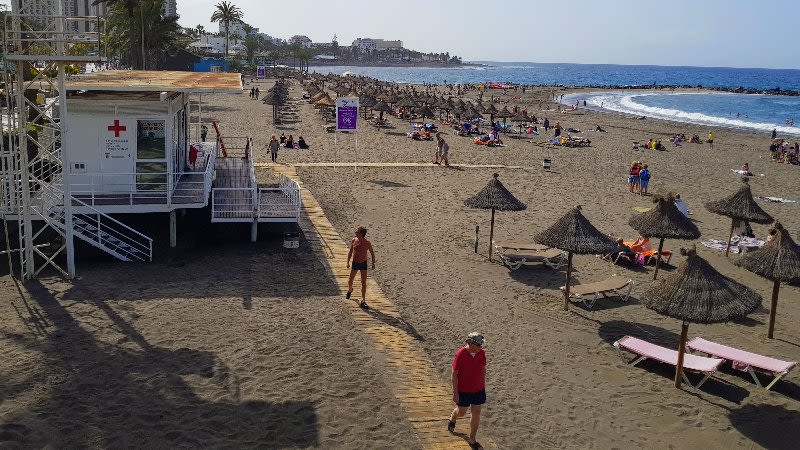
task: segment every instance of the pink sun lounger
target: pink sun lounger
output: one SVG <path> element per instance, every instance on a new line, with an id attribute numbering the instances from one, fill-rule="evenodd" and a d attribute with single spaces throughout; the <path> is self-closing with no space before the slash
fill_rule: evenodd
<path id="1" fill-rule="evenodd" d="M 625 359 L 622 350 L 624 350 L 639 356 L 628 363 L 629 365 L 633 366 L 646 359 L 650 359 L 674 366 L 677 366 L 678 352 L 631 336 L 626 336 L 613 343 L 614 347 L 619 351 L 621 356 Z M 716 358 L 705 357 L 686 353 L 684 356 L 684 364 L 683 369 L 704 374 L 704 376 L 697 384 L 693 385 L 688 379 L 684 373 L 681 374 L 684 381 L 695 388 L 699 388 L 710 376 L 716 372 L 724 360 Z"/>
<path id="2" fill-rule="evenodd" d="M 696 337 L 687 343 L 687 347 L 693 351 L 702 353 L 732 362 L 732 367 L 737 370 L 748 372 L 758 387 L 763 387 L 755 372 L 757 371 L 775 377 L 765 388 L 768 390 L 772 387 L 791 370 L 798 364 L 794 362 L 785 361 L 745 351 L 706 340 L 700 337 Z"/>

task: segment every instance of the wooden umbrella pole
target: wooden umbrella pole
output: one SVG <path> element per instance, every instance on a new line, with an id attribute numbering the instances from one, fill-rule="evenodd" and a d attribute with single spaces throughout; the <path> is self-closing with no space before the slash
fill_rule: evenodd
<path id="1" fill-rule="evenodd" d="M 573 253 L 568 251 L 568 264 L 566 273 L 566 277 L 564 291 L 564 310 L 568 311 L 569 309 L 570 281 L 572 269 L 572 261 Z"/>
<path id="2" fill-rule="evenodd" d="M 728 240 L 727 239 L 727 243 L 725 255 L 727 257 L 729 256 L 729 252 L 730 244 L 732 239 L 734 228 L 734 223 L 735 219 L 732 219 L 732 222 Z"/>
<path id="3" fill-rule="evenodd" d="M 681 338 L 679 347 L 678 358 L 676 367 L 675 382 L 675 388 L 681 388 L 683 366 L 684 360 L 685 350 L 688 332 L 688 323 L 684 321 L 682 324 Z"/>
<path id="4" fill-rule="evenodd" d="M 780 284 L 780 280 L 775 280 L 773 286 L 772 299 L 770 313 L 768 328 L 768 338 L 773 340 L 774 334 L 774 328 L 776 313 Z"/>
<path id="5" fill-rule="evenodd" d="M 489 244 L 489 261 L 493 260 L 492 259 L 493 236 L 494 223 L 495 219 L 495 210 L 496 209 L 492 208 L 491 213 L 490 235 Z"/>
<path id="6" fill-rule="evenodd" d="M 662 237 L 659 242 L 658 250 L 657 253 L 657 257 L 655 265 L 655 269 L 653 279 L 654 281 L 657 277 L 657 276 L 659 269 L 661 257 L 661 255 L 663 248 L 664 240 L 666 240 Z"/>

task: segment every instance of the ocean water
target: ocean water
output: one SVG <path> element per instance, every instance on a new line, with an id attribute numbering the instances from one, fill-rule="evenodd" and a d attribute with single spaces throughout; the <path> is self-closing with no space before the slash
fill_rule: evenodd
<path id="1" fill-rule="evenodd" d="M 800 91 L 800 69 L 758 69 L 620 65 L 483 62 L 483 67 L 467 66 L 448 68 L 323 66 L 309 68 L 313 72 L 341 74 L 348 71 L 356 74 L 399 83 L 437 83 L 472 84 L 490 81 L 520 84 L 590 86 L 612 85 L 616 86 L 677 85 L 763 89 L 779 88 Z M 737 128 L 766 134 L 775 129 L 782 135 L 800 136 L 800 97 L 722 93 L 676 93 L 660 91 L 632 91 L 602 92 L 564 96 L 563 103 L 572 104 L 586 100 L 588 107 L 624 113 L 708 126 Z M 796 126 L 787 126 L 787 119 L 793 120 Z"/>

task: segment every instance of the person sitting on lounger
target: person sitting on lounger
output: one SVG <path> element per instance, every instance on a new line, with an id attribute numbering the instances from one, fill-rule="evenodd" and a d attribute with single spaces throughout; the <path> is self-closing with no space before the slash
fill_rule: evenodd
<path id="1" fill-rule="evenodd" d="M 739 172 L 742 175 L 749 176 L 753 176 L 753 174 L 750 170 L 749 165 L 749 163 L 744 163 L 741 168 Z"/>
<path id="2" fill-rule="evenodd" d="M 621 259 L 627 260 L 631 262 L 635 260 L 636 254 L 632 251 L 630 247 L 624 244 L 623 238 L 618 238 L 616 241 L 616 246 L 615 250 L 610 253 L 603 256 L 603 259 L 611 261 L 615 263 Z"/>
<path id="3" fill-rule="evenodd" d="M 649 237 L 641 235 L 630 245 L 631 251 L 635 253 L 644 253 L 652 251 L 652 247 L 650 243 Z"/>

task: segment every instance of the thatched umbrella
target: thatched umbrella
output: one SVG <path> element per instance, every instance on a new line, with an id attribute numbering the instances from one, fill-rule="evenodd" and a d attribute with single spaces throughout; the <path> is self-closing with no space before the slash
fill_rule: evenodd
<path id="1" fill-rule="evenodd" d="M 519 123 L 520 130 L 520 134 L 522 132 L 522 128 L 524 123 L 531 121 L 531 118 L 529 117 L 528 116 L 524 110 L 521 110 L 510 119 L 512 120 L 510 121 Z"/>
<path id="2" fill-rule="evenodd" d="M 379 113 L 379 118 L 382 122 L 384 112 L 390 111 L 392 109 L 386 103 L 382 101 L 378 101 L 375 105 L 372 106 L 372 110 L 380 112 Z"/>
<path id="3" fill-rule="evenodd" d="M 496 113 L 495 116 L 503 119 L 503 123 L 505 124 L 507 118 L 513 117 L 514 115 L 512 112 L 507 109 L 507 107 L 503 107 L 503 109 Z"/>
<path id="4" fill-rule="evenodd" d="M 490 115 L 490 121 L 493 121 L 496 114 L 499 112 L 493 103 L 489 103 L 489 104 L 485 109 L 484 113 Z"/>
<path id="5" fill-rule="evenodd" d="M 266 104 L 273 106 L 273 122 L 277 122 L 277 107 L 285 104 L 285 97 L 281 96 L 277 91 L 273 92 L 267 92 L 262 101 Z"/>
<path id="6" fill-rule="evenodd" d="M 367 110 L 374 106 L 377 102 L 372 96 L 364 94 L 359 97 L 359 105 L 362 109 L 365 121 L 366 119 Z"/>
<path id="7" fill-rule="evenodd" d="M 655 269 L 653 279 L 657 278 L 663 245 L 665 238 L 691 240 L 699 238 L 701 234 L 697 226 L 677 209 L 674 202 L 674 194 L 670 193 L 665 196 L 657 196 L 652 200 L 657 205 L 652 209 L 643 213 L 634 215 L 630 218 L 628 224 L 643 236 L 660 238 L 659 243 Z"/>
<path id="8" fill-rule="evenodd" d="M 780 283 L 792 281 L 800 278 L 800 251 L 788 232 L 780 223 L 776 223 L 774 229 L 770 231 L 771 239 L 762 248 L 746 253 L 734 263 L 758 275 L 773 281 L 773 288 L 768 330 L 768 338 L 772 339 L 774 334 L 774 327 Z"/>
<path id="9" fill-rule="evenodd" d="M 553 248 L 557 248 L 568 252 L 568 260 L 564 293 L 564 310 L 569 310 L 570 279 L 571 278 L 573 253 L 582 254 L 602 254 L 609 253 L 616 248 L 616 242 L 610 237 L 596 229 L 581 212 L 581 206 L 577 206 L 562 217 L 550 227 L 534 236 L 534 242 Z"/>
<path id="10" fill-rule="evenodd" d="M 411 110 L 418 107 L 417 103 L 414 99 L 409 96 L 408 96 L 399 101 L 396 105 L 393 106 L 398 107 L 399 107 L 403 108 L 410 113 Z"/>
<path id="11" fill-rule="evenodd" d="M 714 213 L 732 218 L 731 228 L 727 244 L 725 255 L 728 256 L 730 244 L 735 226 L 737 221 L 745 221 L 766 224 L 773 222 L 773 218 L 758 205 L 753 198 L 748 178 L 744 177 L 741 179 L 743 184 L 739 190 L 733 194 L 720 200 L 706 203 L 705 206 L 708 210 Z"/>
<path id="12" fill-rule="evenodd" d="M 416 109 L 416 113 L 420 115 L 423 118 L 435 118 L 435 113 L 426 105 Z"/>
<path id="13" fill-rule="evenodd" d="M 502 183 L 498 180 L 499 174 L 494 172 L 493 177 L 487 185 L 474 196 L 464 201 L 464 203 L 467 207 L 481 209 L 491 209 L 491 218 L 489 248 L 489 260 L 492 260 L 493 238 L 493 234 L 495 215 L 495 210 L 504 211 L 519 211 L 527 209 L 526 205 L 513 196 Z"/>
<path id="14" fill-rule="evenodd" d="M 657 286 L 646 292 L 641 299 L 642 303 L 649 308 L 663 315 L 683 321 L 675 377 L 675 387 L 680 389 L 685 350 L 689 323 L 720 323 L 743 317 L 755 311 L 761 304 L 762 297 L 752 290 L 719 273 L 704 259 L 697 255 L 695 248 L 686 251 L 687 259 L 679 265 L 678 269 L 660 282 Z"/>

